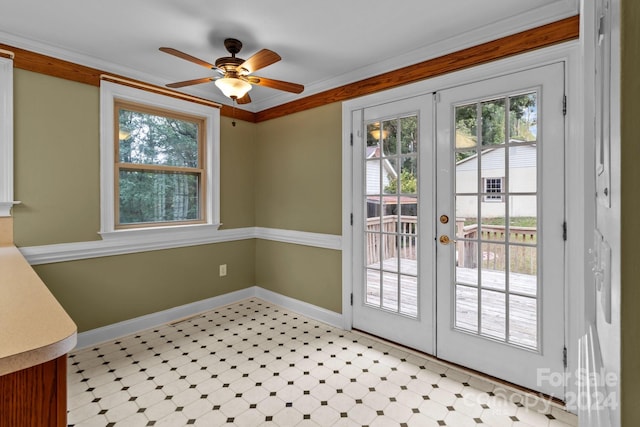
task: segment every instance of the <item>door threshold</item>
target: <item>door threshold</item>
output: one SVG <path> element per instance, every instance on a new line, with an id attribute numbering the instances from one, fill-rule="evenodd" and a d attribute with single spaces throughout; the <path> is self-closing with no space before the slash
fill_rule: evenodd
<path id="1" fill-rule="evenodd" d="M 426 359 L 448 369 L 453 369 L 465 375 L 471 376 L 487 384 L 486 388 L 481 386 L 482 390 L 497 396 L 501 396 L 519 406 L 523 406 L 531 410 L 544 414 L 551 414 L 552 408 L 573 415 L 567 411 L 565 402 L 561 399 L 504 380 L 464 366 L 444 360 L 432 355 L 403 345 L 361 330 L 353 328 L 352 331 L 364 336 L 415 355 Z"/>

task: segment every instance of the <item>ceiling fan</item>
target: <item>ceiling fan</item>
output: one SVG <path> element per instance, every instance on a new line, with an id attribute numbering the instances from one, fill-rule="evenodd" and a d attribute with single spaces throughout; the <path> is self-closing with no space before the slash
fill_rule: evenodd
<path id="1" fill-rule="evenodd" d="M 214 81 L 217 87 L 228 97 L 240 104 L 250 103 L 251 99 L 248 93 L 253 84 L 294 93 L 300 93 L 304 90 L 304 86 L 299 84 L 251 75 L 256 71 L 281 60 L 278 54 L 268 49 L 263 49 L 246 60 L 236 57 L 242 48 L 242 44 L 238 39 L 229 38 L 224 41 L 225 47 L 231 56 L 217 58 L 214 65 L 170 47 L 159 47 L 160 51 L 164 52 L 213 70 L 219 73 L 219 77 L 208 77 L 172 83 L 165 85 L 171 88 L 177 88 Z"/>

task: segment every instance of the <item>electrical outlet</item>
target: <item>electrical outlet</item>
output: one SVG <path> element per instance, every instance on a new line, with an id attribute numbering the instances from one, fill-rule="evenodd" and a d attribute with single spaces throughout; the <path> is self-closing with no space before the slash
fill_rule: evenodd
<path id="1" fill-rule="evenodd" d="M 225 264 L 221 264 L 219 267 L 219 276 L 222 277 L 223 277 L 227 275 L 227 265 Z"/>

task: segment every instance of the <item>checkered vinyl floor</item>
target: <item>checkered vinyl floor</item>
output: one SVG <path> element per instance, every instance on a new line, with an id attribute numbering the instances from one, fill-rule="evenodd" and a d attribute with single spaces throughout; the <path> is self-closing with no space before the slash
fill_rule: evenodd
<path id="1" fill-rule="evenodd" d="M 577 426 L 577 418 L 542 399 L 527 398 L 488 381 L 413 352 L 380 341 L 360 333 L 345 331 L 308 318 L 254 297 L 180 322 L 152 329 L 70 354 L 68 374 L 68 426 L 209 426 L 349 426 L 560 427 Z"/>

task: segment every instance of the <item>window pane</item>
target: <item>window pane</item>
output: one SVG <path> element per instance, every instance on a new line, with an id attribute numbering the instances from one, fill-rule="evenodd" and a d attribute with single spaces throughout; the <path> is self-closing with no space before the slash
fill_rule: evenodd
<path id="1" fill-rule="evenodd" d="M 198 146 L 199 140 L 199 126 L 197 122 L 138 111 L 133 111 L 123 108 L 119 108 L 119 162 L 128 163 L 198 168 L 200 163 Z"/>
<path id="2" fill-rule="evenodd" d="M 509 97 L 510 106 L 509 109 L 509 122 L 510 142 L 525 142 L 536 141 L 537 137 L 537 113 L 536 92 L 527 94 Z"/>
<path id="3" fill-rule="evenodd" d="M 456 281 L 463 284 L 477 286 L 478 284 L 478 246 L 477 242 L 458 240 L 456 244 Z"/>
<path id="4" fill-rule="evenodd" d="M 456 303 L 455 326 L 458 328 L 470 331 L 476 333 L 478 332 L 478 292 L 476 288 L 469 288 L 471 287 L 456 285 Z"/>
<path id="5" fill-rule="evenodd" d="M 417 295 L 418 291 L 417 286 L 417 277 L 401 275 L 400 278 L 400 313 L 414 317 L 417 316 Z"/>
<path id="6" fill-rule="evenodd" d="M 382 139 L 383 157 L 394 156 L 398 154 L 397 140 L 398 132 L 397 126 L 398 122 L 397 118 L 392 120 L 382 122 L 380 131 L 381 135 L 380 138 Z"/>
<path id="7" fill-rule="evenodd" d="M 503 340 L 505 339 L 506 329 L 506 298 L 504 293 L 484 290 L 481 290 L 481 329 L 480 334 Z"/>
<path id="8" fill-rule="evenodd" d="M 481 104 L 482 124 L 482 145 L 485 146 L 499 144 L 504 144 L 505 140 L 505 98 L 484 102 Z"/>
<path id="9" fill-rule="evenodd" d="M 189 221 L 200 219 L 199 196 L 200 174 L 163 173 L 142 171 L 121 170 L 119 174 L 119 184 L 120 188 L 119 199 L 119 224 L 126 224 L 164 222 Z"/>
<path id="10" fill-rule="evenodd" d="M 512 295 L 509 297 L 509 342 L 532 348 L 537 348 L 537 299 Z"/>
<path id="11" fill-rule="evenodd" d="M 537 150 L 536 145 L 521 145 L 519 146 L 511 146 L 509 149 L 509 192 L 514 193 L 537 192 Z"/>
<path id="12" fill-rule="evenodd" d="M 418 176 L 417 157 L 400 157 L 400 183 L 401 181 L 400 190 L 400 194 L 417 194 L 417 188 Z"/>
<path id="13" fill-rule="evenodd" d="M 475 193 L 479 192 L 477 183 L 478 171 L 478 167 L 477 150 L 463 150 L 455 153 L 456 167 L 456 173 L 455 177 L 456 183 L 456 193 Z"/>
<path id="14" fill-rule="evenodd" d="M 417 131 L 417 116 L 413 116 L 405 117 L 400 119 L 401 133 L 401 153 L 404 154 L 416 153 L 418 149 L 417 138 L 418 138 Z"/>
<path id="15" fill-rule="evenodd" d="M 455 149 L 475 147 L 477 144 L 477 104 L 471 104 L 455 107 Z"/>
<path id="16" fill-rule="evenodd" d="M 366 293 L 365 302 L 372 305 L 376 306 L 380 306 L 381 288 L 380 282 L 380 278 L 381 272 L 378 270 L 370 269 L 366 269 Z"/>
<path id="17" fill-rule="evenodd" d="M 383 272 L 382 307 L 388 309 L 395 311 L 399 311 L 398 290 L 399 286 L 399 280 L 400 278 L 398 274 Z"/>

